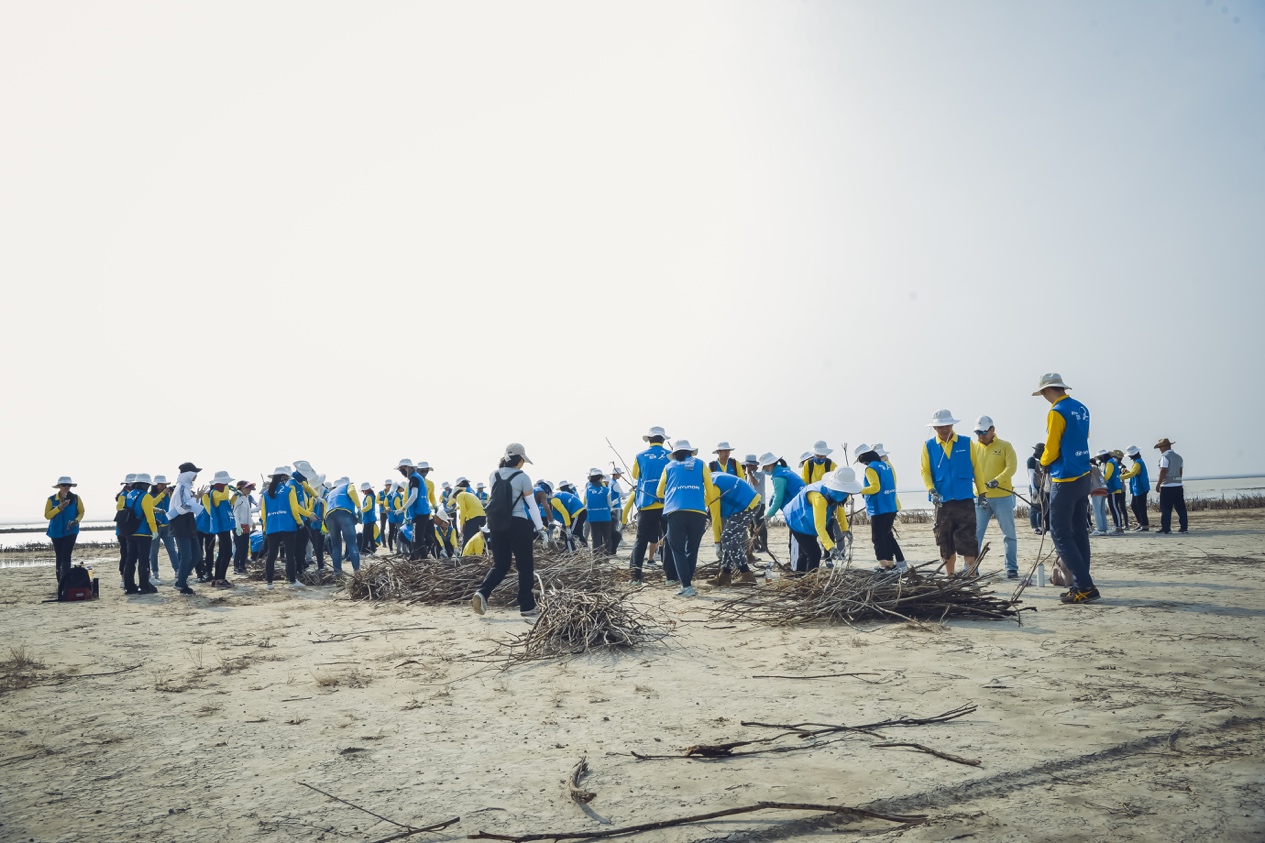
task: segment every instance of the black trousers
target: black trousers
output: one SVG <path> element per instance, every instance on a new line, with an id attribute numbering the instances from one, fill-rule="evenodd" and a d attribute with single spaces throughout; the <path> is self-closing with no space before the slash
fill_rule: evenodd
<path id="1" fill-rule="evenodd" d="M 478 534 L 486 523 L 486 516 L 477 516 L 471 518 L 464 523 L 462 527 L 462 542 L 463 546 L 471 540 L 474 536 Z"/>
<path id="2" fill-rule="evenodd" d="M 819 568 L 822 554 L 821 546 L 816 535 L 806 534 L 791 530 L 791 532 L 798 549 L 794 570 L 800 573 L 804 573 Z"/>
<path id="3" fill-rule="evenodd" d="M 215 558 L 213 579 L 222 580 L 226 578 L 228 568 L 232 558 L 232 532 L 227 530 L 215 535 L 219 544 L 219 553 Z"/>
<path id="4" fill-rule="evenodd" d="M 1123 493 L 1109 493 L 1107 497 L 1108 509 L 1112 519 L 1115 531 L 1122 531 L 1127 524 L 1124 514 Z"/>
<path id="5" fill-rule="evenodd" d="M 149 554 L 151 537 L 147 535 L 141 536 L 133 535 L 127 541 L 127 555 L 124 566 L 123 578 L 125 585 L 125 589 L 129 594 L 137 591 L 137 576 L 139 573 L 139 586 L 142 591 L 150 588 L 150 577 Z"/>
<path id="6" fill-rule="evenodd" d="M 377 545 L 374 536 L 374 532 L 375 522 L 362 522 L 362 531 L 359 538 L 359 549 L 362 554 L 375 552 Z"/>
<path id="7" fill-rule="evenodd" d="M 1165 533 L 1171 532 L 1172 512 L 1176 509 L 1179 519 L 1179 528 L 1181 532 L 1186 532 L 1188 526 L 1186 505 L 1184 498 L 1184 486 L 1160 486 L 1160 501 L 1161 515 L 1160 532 Z"/>
<path id="8" fill-rule="evenodd" d="M 274 532 L 265 536 L 265 578 L 268 583 L 272 583 L 274 579 L 275 565 L 278 552 L 284 547 L 286 556 L 285 561 L 286 576 L 287 582 L 294 582 L 296 578 L 296 560 L 298 556 L 298 537 L 301 531 Z"/>
<path id="9" fill-rule="evenodd" d="M 535 608 L 536 604 L 532 589 L 534 582 L 534 569 L 533 546 L 535 532 L 533 524 L 529 519 L 513 517 L 510 530 L 494 531 L 490 534 L 493 564 L 477 591 L 485 597 L 490 597 L 495 588 L 505 579 L 512 562 L 516 565 L 518 574 L 518 604 L 521 611 L 529 611 Z"/>
<path id="10" fill-rule="evenodd" d="M 1133 496 L 1130 505 L 1139 526 L 1145 528 L 1149 528 L 1149 517 L 1147 509 L 1148 499 L 1149 493 L 1145 492 L 1141 494 Z"/>
<path id="11" fill-rule="evenodd" d="M 591 534 L 593 550 L 597 552 L 608 552 L 609 547 L 611 540 L 612 524 L 609 520 L 604 522 L 588 522 Z"/>
<path id="12" fill-rule="evenodd" d="M 388 547 L 394 551 L 397 547 L 397 541 L 399 533 L 399 525 L 394 523 L 388 523 L 386 535 Z"/>
<path id="13" fill-rule="evenodd" d="M 308 564 L 307 559 L 307 548 L 311 540 L 310 533 L 310 527 L 305 521 L 295 533 L 295 537 L 294 544 L 295 548 L 294 559 L 295 570 L 300 573 L 306 570 Z"/>
<path id="14" fill-rule="evenodd" d="M 428 514 L 419 516 L 413 517 L 414 536 L 412 553 L 410 558 L 416 560 L 428 558 L 431 546 L 434 542 L 434 532 L 431 518 Z"/>
<path id="15" fill-rule="evenodd" d="M 213 569 L 213 561 L 215 554 L 215 547 L 216 535 L 199 531 L 198 535 L 202 548 L 202 561 L 196 564 L 196 573 L 199 580 L 209 579 Z"/>
<path id="16" fill-rule="evenodd" d="M 899 546 L 893 534 L 893 528 L 897 513 L 893 512 L 871 516 L 871 536 L 877 561 L 896 561 L 896 557 L 900 551 Z"/>
<path id="17" fill-rule="evenodd" d="M 128 541 L 126 537 L 120 535 L 116 537 L 119 544 L 120 553 L 119 570 L 120 576 L 124 577 L 124 569 L 128 558 L 129 552 Z"/>
<path id="18" fill-rule="evenodd" d="M 384 546 L 393 547 L 390 541 L 390 536 L 387 511 L 384 506 L 379 515 L 379 520 L 381 541 Z"/>
<path id="19" fill-rule="evenodd" d="M 587 519 L 587 511 L 581 511 L 572 521 L 571 532 L 581 544 L 588 545 L 587 539 L 585 538 L 583 529 Z"/>
<path id="20" fill-rule="evenodd" d="M 1112 494 L 1110 498 L 1114 501 L 1113 508 L 1119 512 L 1119 519 L 1124 529 L 1126 529 L 1130 526 L 1126 501 L 1126 492 L 1122 490 Z"/>
<path id="21" fill-rule="evenodd" d="M 55 569 L 58 584 L 63 578 L 69 571 L 71 567 L 71 557 L 77 538 L 77 532 L 69 535 L 51 540 L 55 553 Z"/>
<path id="22" fill-rule="evenodd" d="M 607 548 L 609 555 L 613 556 L 615 555 L 622 540 L 622 531 L 619 527 L 619 520 L 613 520 L 611 534 Z M 613 514 L 613 518 L 617 519 L 620 517 L 616 514 Z"/>
<path id="23" fill-rule="evenodd" d="M 649 543 L 662 543 L 665 533 L 665 527 L 661 509 L 644 509 L 639 511 L 636 536 L 631 554 L 630 568 L 639 572 L 642 570 Z M 668 577 L 671 552 L 669 548 L 664 555 L 664 563 L 665 577 L 676 580 L 675 576 Z M 673 564 L 671 571 L 675 573 L 675 565 Z"/>
<path id="24" fill-rule="evenodd" d="M 238 535 L 234 533 L 234 555 L 233 562 L 236 573 L 244 573 L 246 570 L 250 548 L 250 533 Z"/>
<path id="25" fill-rule="evenodd" d="M 311 543 L 316 564 L 318 569 L 324 569 L 324 558 L 326 546 L 326 535 L 322 533 L 319 524 L 314 524 L 309 526 L 309 540 Z"/>

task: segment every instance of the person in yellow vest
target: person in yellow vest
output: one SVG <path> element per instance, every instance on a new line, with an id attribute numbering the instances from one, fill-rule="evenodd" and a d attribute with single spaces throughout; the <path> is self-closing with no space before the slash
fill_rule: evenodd
<path id="1" fill-rule="evenodd" d="M 806 452 L 806 459 L 802 461 L 801 477 L 807 485 L 818 482 L 836 470 L 837 466 L 829 457 L 832 451 L 824 440 L 819 440 L 814 445 L 811 452 Z"/>
<path id="2" fill-rule="evenodd" d="M 990 520 L 995 519 L 1003 536 L 1005 551 L 1005 568 L 1008 579 L 1018 579 L 1017 552 L 1017 538 L 1014 518 L 1015 498 L 1013 484 L 1018 465 L 1016 452 L 1010 443 L 997 437 L 993 420 L 987 415 L 978 418 L 974 428 L 975 440 L 972 444 L 977 499 L 976 506 L 976 544 L 982 546 Z"/>
<path id="3" fill-rule="evenodd" d="M 746 475 L 742 466 L 735 460 L 731 458 L 733 449 L 727 441 L 721 441 L 713 452 L 717 458 L 709 463 L 708 467 L 711 474 L 728 474 L 736 476 L 740 479 L 746 479 Z"/>
<path id="4" fill-rule="evenodd" d="M 487 538 L 489 534 L 489 529 L 485 526 L 473 534 L 464 544 L 461 555 L 464 557 L 485 555 L 487 546 Z"/>

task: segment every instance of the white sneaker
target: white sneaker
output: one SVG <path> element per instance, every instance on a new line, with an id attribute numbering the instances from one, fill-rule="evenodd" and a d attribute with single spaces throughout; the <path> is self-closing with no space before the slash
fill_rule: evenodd
<path id="1" fill-rule="evenodd" d="M 266 584 L 266 589 L 268 590 L 272 590 L 274 589 L 274 585 L 271 581 Z"/>
<path id="2" fill-rule="evenodd" d="M 1094 530 L 1088 534 L 1092 537 L 1099 537 L 1107 535 L 1105 532 Z"/>
<path id="3" fill-rule="evenodd" d="M 696 596 L 696 589 L 692 586 L 688 586 L 680 589 L 677 594 L 678 597 L 692 597 Z"/>
<path id="4" fill-rule="evenodd" d="M 153 585 L 163 585 L 162 580 L 156 576 L 152 576 L 149 582 Z"/>
<path id="5" fill-rule="evenodd" d="M 487 600 L 481 593 L 477 592 L 471 597 L 471 609 L 478 615 L 485 615 L 487 608 Z"/>
<path id="6" fill-rule="evenodd" d="M 289 588 L 306 588 L 306 584 L 298 580 L 289 583 Z"/>

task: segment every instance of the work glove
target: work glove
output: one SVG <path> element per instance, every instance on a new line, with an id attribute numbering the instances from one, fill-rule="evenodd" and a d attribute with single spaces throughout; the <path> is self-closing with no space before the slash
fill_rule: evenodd
<path id="1" fill-rule="evenodd" d="M 535 534 L 535 539 L 543 543 L 548 543 L 548 532 L 544 529 L 538 529 Z"/>
<path id="2" fill-rule="evenodd" d="M 939 492 L 934 490 L 930 492 L 930 498 L 934 506 L 940 506 L 943 502 L 942 497 Z"/>
<path id="3" fill-rule="evenodd" d="M 999 487 L 999 482 L 996 480 L 991 480 L 986 483 L 986 488 L 991 489 L 995 489 Z"/>

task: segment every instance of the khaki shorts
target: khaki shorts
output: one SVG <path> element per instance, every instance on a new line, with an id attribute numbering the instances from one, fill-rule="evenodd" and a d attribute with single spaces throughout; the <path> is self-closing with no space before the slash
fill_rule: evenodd
<path id="1" fill-rule="evenodd" d="M 976 524 L 975 503 L 973 499 L 943 502 L 938 509 L 933 531 L 942 559 L 946 559 L 955 554 L 973 558 L 978 557 L 978 546 L 976 538 Z"/>

